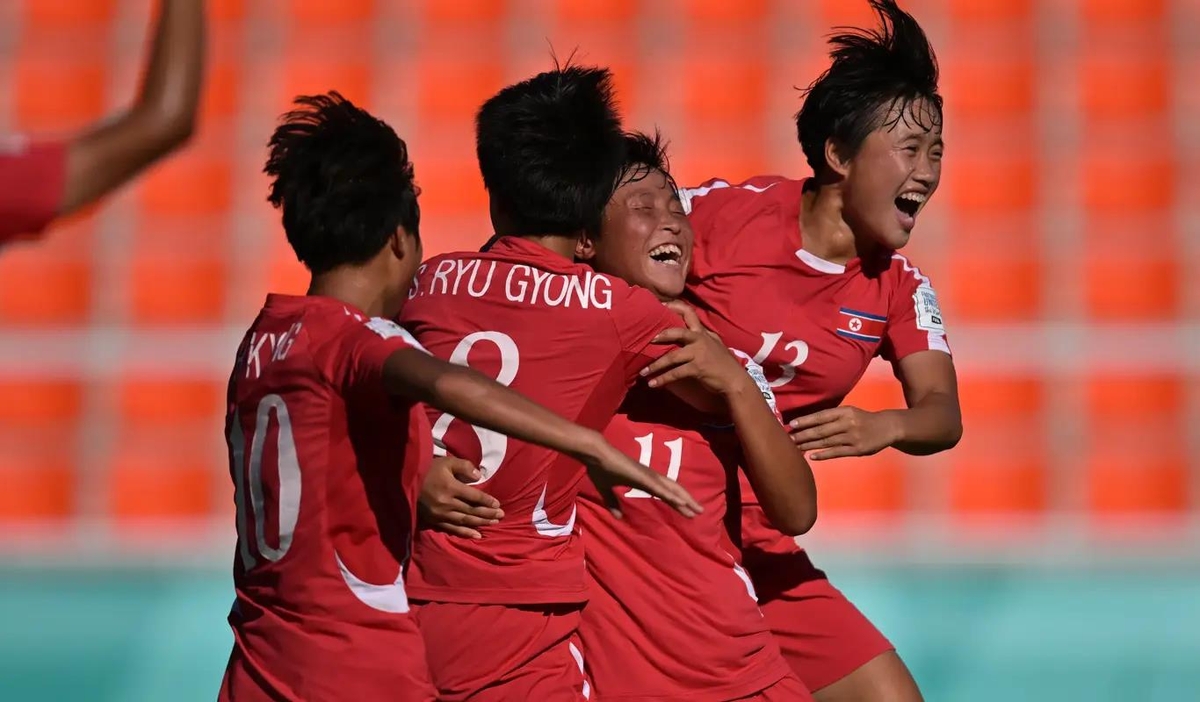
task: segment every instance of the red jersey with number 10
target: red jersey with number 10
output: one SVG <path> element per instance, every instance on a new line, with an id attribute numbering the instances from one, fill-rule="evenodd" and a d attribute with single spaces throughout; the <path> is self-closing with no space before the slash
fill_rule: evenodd
<path id="1" fill-rule="evenodd" d="M 649 343 L 663 329 L 682 325 L 682 321 L 648 292 L 592 270 L 522 238 L 504 237 L 486 251 L 437 256 L 420 267 L 401 320 L 433 355 L 476 369 L 578 424 L 599 430 L 608 423 L 642 368 L 671 348 Z M 476 463 L 483 475 L 480 487 L 498 499 L 506 514 L 499 524 L 483 528 L 484 539 L 474 541 L 427 530 L 418 531 L 409 590 L 415 599 L 446 602 L 512 605 L 585 602 L 587 596 L 583 548 L 576 523 L 576 499 L 585 474 L 580 464 L 558 453 L 468 425 L 448 414 L 431 413 L 434 440 L 441 450 Z"/>
<path id="2" fill-rule="evenodd" d="M 331 298 L 271 295 L 241 344 L 228 388 L 227 436 L 237 512 L 238 547 L 234 563 L 235 604 L 229 618 L 234 634 L 234 648 L 221 692 L 221 700 L 289 700 L 308 702 L 354 699 L 383 699 L 423 702 L 434 699 L 421 637 L 409 608 L 403 572 L 415 523 L 415 501 L 432 453 L 428 421 L 420 404 L 388 397 L 383 390 L 383 362 L 397 350 L 420 346 L 393 321 L 367 318 L 360 312 Z"/>
<path id="3" fill-rule="evenodd" d="M 718 179 L 680 193 L 696 236 L 686 298 L 697 307 L 702 320 L 730 346 L 742 350 L 764 367 L 785 420 L 839 405 L 877 355 L 893 363 L 912 353 L 924 351 L 950 352 L 936 295 L 930 281 L 902 255 L 887 250 L 871 260 L 854 259 L 842 266 L 819 258 L 804 250 L 799 215 L 804 182 L 776 177 L 758 177 L 737 186 Z M 765 527 L 743 532 L 743 542 L 764 550 L 796 551 L 794 540 Z M 753 493 L 743 478 L 743 497 L 753 504 Z"/>

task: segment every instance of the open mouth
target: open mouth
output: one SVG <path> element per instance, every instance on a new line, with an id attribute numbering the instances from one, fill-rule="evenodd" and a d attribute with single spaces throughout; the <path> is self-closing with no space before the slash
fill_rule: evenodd
<path id="1" fill-rule="evenodd" d="M 906 192 L 896 199 L 896 208 L 902 212 L 908 217 L 916 217 L 921 205 L 925 204 L 925 198 L 924 194 L 917 192 Z"/>
<path id="2" fill-rule="evenodd" d="M 927 196 L 920 193 L 911 192 L 909 193 L 904 193 L 895 199 L 895 205 L 898 210 L 908 218 L 914 218 L 926 200 Z"/>
<path id="3" fill-rule="evenodd" d="M 656 247 L 649 252 L 649 257 L 654 261 L 666 265 L 671 265 L 676 266 L 680 265 L 682 258 L 682 250 L 677 244 L 663 244 Z"/>

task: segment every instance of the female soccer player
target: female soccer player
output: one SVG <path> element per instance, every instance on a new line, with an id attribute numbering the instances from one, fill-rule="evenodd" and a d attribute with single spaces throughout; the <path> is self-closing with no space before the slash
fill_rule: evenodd
<path id="1" fill-rule="evenodd" d="M 775 527 L 794 536 L 806 532 L 816 520 L 816 492 L 810 468 L 791 442 L 774 409 L 774 397 L 759 366 L 742 354 L 745 365 L 728 352 L 723 341 L 703 328 L 690 307 L 668 302 L 682 314 L 689 327 L 661 334 L 657 341 L 681 346 L 652 364 L 644 374 L 649 382 L 632 391 L 604 434 L 616 446 L 682 484 L 706 507 L 696 520 L 678 520 L 656 499 L 626 499 L 624 521 L 604 519 L 602 503 L 592 495 L 580 507 L 592 586 L 581 629 L 590 672 L 599 698 L 792 701 L 812 698 L 788 666 L 763 619 L 725 528 L 728 486 L 733 485 L 733 516 L 738 514 L 739 497 L 734 478 L 740 465 L 759 494 L 770 495 L 762 507 Z M 582 236 L 576 255 L 600 271 L 648 289 L 666 301 L 682 295 L 692 255 L 693 236 L 668 170 L 665 151 L 658 139 L 635 134 L 626 137 L 629 169 L 609 203 L 599 233 Z M 699 416 L 657 388 L 683 378 L 696 378 L 727 402 L 733 426 L 714 426 L 714 418 Z M 626 498 L 650 497 L 633 490 Z"/>
<path id="2" fill-rule="evenodd" d="M 876 30 L 853 30 L 831 38 L 833 65 L 811 85 L 797 119 L 799 140 L 814 177 L 800 181 L 763 176 L 735 186 L 719 179 L 680 193 L 697 236 L 686 298 L 696 306 L 703 321 L 733 347 L 741 348 L 764 366 L 798 446 L 813 460 L 873 454 L 890 447 L 919 456 L 955 446 L 962 432 L 955 371 L 935 293 L 928 278 L 897 250 L 906 244 L 920 212 L 939 184 L 942 153 L 942 107 L 935 56 L 920 26 L 891 0 L 870 0 L 882 23 Z M 791 538 L 770 527 L 749 486 L 745 486 L 742 539 L 744 561 L 758 592 L 763 613 L 793 668 L 821 702 L 920 700 L 919 688 L 889 642 L 828 580 Z M 838 406 L 878 354 L 891 363 L 904 389 L 908 409 L 876 412 Z"/>
<path id="3" fill-rule="evenodd" d="M 114 119 L 108 119 L 67 140 L 32 144 L 19 140 L 0 146 L 0 246 L 13 237 L 39 234 L 53 219 L 81 209 L 126 183 L 156 161 L 181 147 L 193 133 L 200 98 L 205 44 L 204 0 L 162 0 L 148 66 L 137 101 L 128 111 Z"/>

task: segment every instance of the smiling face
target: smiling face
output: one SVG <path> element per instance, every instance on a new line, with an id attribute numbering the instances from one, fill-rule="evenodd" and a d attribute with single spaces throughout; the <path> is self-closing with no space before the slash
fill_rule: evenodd
<path id="1" fill-rule="evenodd" d="M 837 168 L 845 178 L 843 189 L 843 216 L 856 235 L 888 249 L 899 249 L 907 244 L 919 213 L 936 190 L 940 181 L 943 146 L 940 111 L 926 100 L 912 102 L 901 114 L 893 112 L 865 138 L 856 154 L 847 161 L 841 161 Z"/>
<path id="2" fill-rule="evenodd" d="M 576 251 L 576 258 L 589 262 L 597 271 L 621 278 L 631 284 L 647 288 L 664 300 L 678 298 L 683 292 L 692 257 L 693 233 L 673 184 L 660 170 L 642 170 L 635 172 L 616 190 L 605 209 L 600 236 L 582 236 Z"/>

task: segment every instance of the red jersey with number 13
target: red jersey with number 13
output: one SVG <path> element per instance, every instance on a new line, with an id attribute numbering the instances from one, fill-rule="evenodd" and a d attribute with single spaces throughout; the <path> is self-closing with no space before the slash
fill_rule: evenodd
<path id="1" fill-rule="evenodd" d="M 431 456 L 429 425 L 421 405 L 385 395 L 382 380 L 383 364 L 396 350 L 420 346 L 391 320 L 373 319 L 332 298 L 271 295 L 241 344 L 228 388 L 227 436 L 237 512 L 238 546 L 234 564 L 235 604 L 229 618 L 234 634 L 234 647 L 220 696 L 221 700 L 295 700 L 386 699 L 421 702 L 434 699 L 420 633 L 409 611 L 403 572 L 415 523 L 415 501 Z"/>
<path id="2" fill-rule="evenodd" d="M 680 193 L 695 232 L 695 245 L 686 298 L 696 306 L 703 321 L 731 347 L 742 350 L 764 367 L 785 420 L 838 405 L 857 383 L 876 355 L 894 364 L 907 355 L 922 351 L 950 352 L 936 295 L 929 280 L 901 254 L 886 250 L 870 260 L 854 259 L 843 265 L 824 260 L 804 250 L 799 218 L 804 181 L 760 176 L 737 186 L 718 179 Z M 743 543 L 765 550 L 796 551 L 794 540 L 774 531 L 748 509 Z M 743 498 L 753 506 L 753 494 L 743 476 Z"/>
<path id="3" fill-rule="evenodd" d="M 600 430 L 608 423 L 643 367 L 671 348 L 649 343 L 663 329 L 682 325 L 682 321 L 650 293 L 565 258 L 536 243 L 515 237 L 504 237 L 485 252 L 458 253 L 435 257 L 421 266 L 401 318 L 404 324 L 433 355 L 476 369 L 578 424 Z M 448 414 L 431 413 L 434 441 L 448 453 L 476 463 L 483 474 L 480 487 L 498 499 L 506 514 L 499 524 L 483 528 L 483 540 L 468 540 L 424 529 L 417 533 L 410 587 L 412 597 L 429 601 L 510 605 L 584 602 L 588 598 L 583 549 L 576 523 L 576 499 L 585 474 L 582 465 L 558 453 L 470 426 Z"/>

